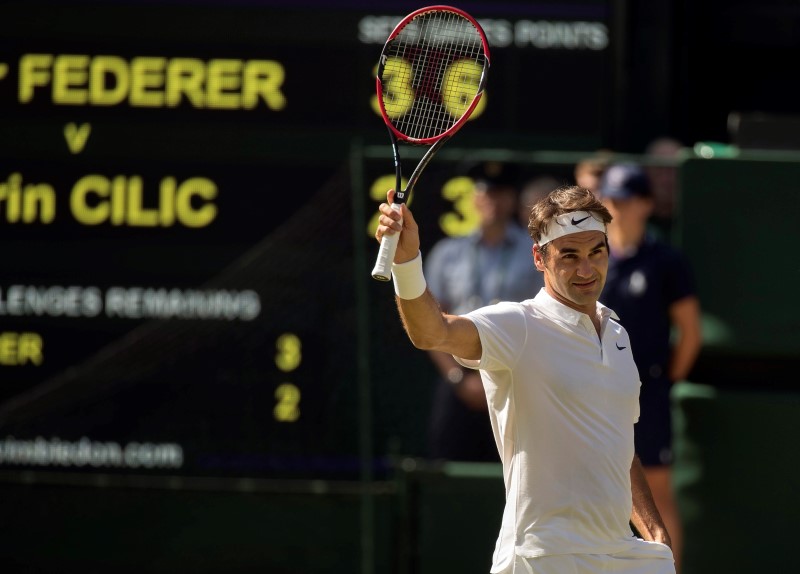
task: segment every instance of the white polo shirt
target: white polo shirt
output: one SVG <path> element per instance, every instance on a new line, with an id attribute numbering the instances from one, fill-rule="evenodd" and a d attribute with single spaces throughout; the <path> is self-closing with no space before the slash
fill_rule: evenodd
<path id="1" fill-rule="evenodd" d="M 633 429 L 639 415 L 639 376 L 631 354 L 629 337 L 611 309 L 597 303 L 602 326 L 599 337 L 589 317 L 558 302 L 542 289 L 534 299 L 485 307 L 467 314 L 477 327 L 483 347 L 480 361 L 457 360 L 466 367 L 480 368 L 494 433 L 502 461 L 506 493 L 506 503 L 491 572 L 501 572 L 512 563 L 514 553 L 527 557 L 571 553 L 604 554 L 622 551 L 636 544 L 629 523 L 632 506 L 630 468 L 634 453 Z"/>

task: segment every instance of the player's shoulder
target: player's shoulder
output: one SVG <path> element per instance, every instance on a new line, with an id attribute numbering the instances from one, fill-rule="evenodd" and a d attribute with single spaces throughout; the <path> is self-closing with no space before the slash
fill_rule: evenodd
<path id="1" fill-rule="evenodd" d="M 615 332 L 620 333 L 626 333 L 627 335 L 627 330 L 620 317 L 614 313 L 609 315 L 608 322 L 614 330 Z"/>
<path id="2" fill-rule="evenodd" d="M 562 319 L 558 313 L 548 305 L 544 304 L 541 297 L 538 296 L 519 303 L 519 310 L 526 320 L 532 324 L 556 322 Z"/>
<path id="3" fill-rule="evenodd" d="M 512 333 L 523 337 L 528 325 L 524 303 L 502 301 L 490 305 L 484 306 L 469 312 L 464 316 L 473 322 L 482 334 L 493 333 L 499 335 L 503 333 L 507 334 Z"/>
<path id="4" fill-rule="evenodd" d="M 510 320 L 515 321 L 519 320 L 524 321 L 531 316 L 530 300 L 520 302 L 508 301 L 501 301 L 477 309 L 467 314 L 467 316 L 479 316 L 484 317 L 493 321 L 505 321 Z"/>
<path id="5" fill-rule="evenodd" d="M 520 314 L 525 312 L 525 305 L 526 301 L 521 302 L 507 301 L 500 301 L 483 308 L 486 312 L 496 314 L 507 314 L 511 315 L 516 314 Z"/>

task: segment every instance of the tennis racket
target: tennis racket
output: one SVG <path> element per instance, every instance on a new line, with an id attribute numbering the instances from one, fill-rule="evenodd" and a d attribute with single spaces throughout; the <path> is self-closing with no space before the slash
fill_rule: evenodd
<path id="1" fill-rule="evenodd" d="M 489 49 L 485 34 L 475 19 L 461 10 L 447 6 L 430 6 L 415 11 L 404 18 L 392 31 L 384 47 L 379 60 L 376 85 L 379 108 L 390 134 L 396 175 L 395 195 L 392 208 L 400 212 L 401 204 L 407 201 L 421 173 L 444 143 L 461 128 L 475 109 L 483 93 L 490 63 Z M 388 282 L 399 238 L 397 233 L 382 238 L 372 278 Z M 401 189 L 402 174 L 399 149 L 399 141 L 410 144 L 430 146 L 409 178 L 405 189 Z"/>

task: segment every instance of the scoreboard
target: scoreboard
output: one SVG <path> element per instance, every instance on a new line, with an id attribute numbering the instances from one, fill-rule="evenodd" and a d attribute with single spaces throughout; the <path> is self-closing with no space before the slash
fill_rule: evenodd
<path id="1" fill-rule="evenodd" d="M 43 2 L 35 0 L 0 4 L 0 240 L 4 246 L 0 280 L 0 469 L 224 475 L 353 477 L 363 468 L 365 432 L 375 439 L 369 455 L 378 459 L 394 450 L 419 454 L 428 382 L 424 355 L 401 346 L 390 292 L 361 273 L 378 247 L 370 238 L 376 206 L 393 174 L 386 134 L 373 100 L 375 61 L 391 28 L 418 4 L 404 2 L 182 1 Z M 583 150 L 601 147 L 608 131 L 612 57 L 609 2 L 554 3 L 460 3 L 483 23 L 493 52 L 486 106 L 458 137 L 460 147 Z M 443 160 L 423 176 L 433 191 L 428 240 L 469 231 L 475 223 L 464 200 L 470 185 L 451 171 L 457 162 Z M 386 159 L 358 155 L 364 146 L 387 145 Z M 386 364 L 399 358 L 411 368 L 385 374 Z"/>

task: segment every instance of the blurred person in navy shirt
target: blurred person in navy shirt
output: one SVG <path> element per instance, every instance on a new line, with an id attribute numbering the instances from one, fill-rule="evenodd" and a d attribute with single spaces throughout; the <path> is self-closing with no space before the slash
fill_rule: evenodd
<path id="1" fill-rule="evenodd" d="M 700 306 L 688 260 L 679 251 L 655 238 L 647 229 L 654 207 L 652 188 L 646 172 L 636 164 L 622 163 L 609 166 L 603 175 L 600 186 L 601 199 L 613 218 L 607 229 L 610 251 L 608 276 L 599 301 L 615 310 L 630 336 L 633 356 L 639 370 L 641 385 L 640 396 L 641 414 L 635 430 L 635 449 L 641 460 L 654 499 L 672 539 L 676 566 L 680 566 L 681 526 L 673 494 L 671 481 L 672 433 L 670 394 L 671 384 L 687 377 L 699 353 L 701 346 Z"/>

